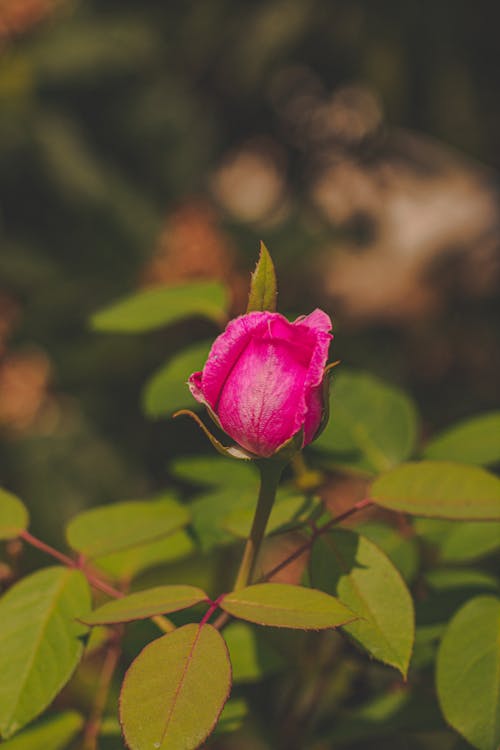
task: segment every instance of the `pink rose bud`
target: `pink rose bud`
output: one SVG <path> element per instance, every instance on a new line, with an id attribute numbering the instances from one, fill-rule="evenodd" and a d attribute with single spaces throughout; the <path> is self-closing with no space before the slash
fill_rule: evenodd
<path id="1" fill-rule="evenodd" d="M 331 319 L 322 311 L 317 309 L 309 315 L 301 317 L 292 323 L 280 314 L 272 312 L 252 312 L 232 320 L 221 335 L 214 342 L 203 370 L 189 376 L 189 387 L 196 400 L 207 405 L 217 417 L 223 430 L 245 449 L 260 457 L 268 457 L 303 428 L 305 446 L 312 441 L 320 424 L 323 410 L 322 383 L 331 338 Z"/>

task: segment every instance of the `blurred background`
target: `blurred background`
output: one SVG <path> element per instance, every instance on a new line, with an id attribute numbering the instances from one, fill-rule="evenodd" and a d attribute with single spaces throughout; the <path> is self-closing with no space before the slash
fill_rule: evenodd
<path id="1" fill-rule="evenodd" d="M 422 414 L 422 438 L 458 419 L 500 406 L 500 212 L 498 170 L 500 166 L 500 51 L 494 5 L 409 0 L 208 0 L 204 2 L 0 0 L 0 481 L 29 504 L 36 532 L 49 541 L 61 543 L 63 523 L 84 507 L 151 494 L 169 483 L 169 460 L 208 448 L 191 424 L 147 420 L 141 408 L 141 388 L 152 372 L 189 341 L 218 334 L 214 324 L 197 319 L 141 336 L 96 333 L 88 324 L 92 312 L 140 288 L 206 278 L 222 279 L 231 289 L 231 315 L 244 311 L 249 277 L 262 238 L 274 256 L 280 282 L 280 310 L 297 315 L 322 306 L 334 318 L 334 357 L 404 387 L 416 399 Z"/>
<path id="2" fill-rule="evenodd" d="M 140 407 L 140 387 L 148 375 L 188 338 L 201 335 L 195 323 L 144 336 L 112 336 L 91 332 L 87 319 L 94 310 L 138 288 L 206 277 L 223 279 L 232 287 L 232 313 L 243 311 L 248 280 L 262 238 L 273 253 L 279 274 L 281 310 L 299 314 L 321 304 L 335 319 L 335 357 L 403 385 L 416 397 L 424 416 L 424 434 L 455 419 L 500 405 L 499 188 L 500 145 L 499 50 L 493 3 L 485 3 L 480 14 L 466 4 L 352 0 L 212 0 L 208 2 L 75 2 L 71 0 L 0 0 L 0 479 L 29 502 L 41 524 L 48 504 L 64 521 L 82 506 L 147 492 L 165 483 L 168 454 L 193 450 L 193 430 L 145 420 Z"/>

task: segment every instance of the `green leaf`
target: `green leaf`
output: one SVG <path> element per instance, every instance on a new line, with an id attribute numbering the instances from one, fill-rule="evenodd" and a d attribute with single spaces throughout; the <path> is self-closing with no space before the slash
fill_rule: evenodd
<path id="1" fill-rule="evenodd" d="M 419 562 L 418 544 L 414 538 L 405 536 L 397 529 L 385 523 L 371 521 L 356 525 L 356 530 L 378 546 L 387 556 L 399 571 L 406 582 L 411 582 L 417 573 Z"/>
<path id="2" fill-rule="evenodd" d="M 242 725 L 244 720 L 248 714 L 248 707 L 245 701 L 239 697 L 228 701 L 225 705 L 217 725 L 215 732 L 216 735 L 231 733 L 238 730 Z"/>
<path id="3" fill-rule="evenodd" d="M 18 536 L 27 529 L 29 522 L 29 517 L 28 512 L 24 505 L 17 497 L 5 490 L 0 488 L 0 540 L 12 539 Z"/>
<path id="4" fill-rule="evenodd" d="M 142 398 L 144 411 L 150 418 L 158 418 L 171 415 L 174 411 L 189 407 L 196 408 L 196 403 L 187 386 L 187 380 L 192 373 L 202 369 L 209 353 L 212 342 L 202 341 L 173 356 L 163 367 L 156 371 L 145 387 Z"/>
<path id="5" fill-rule="evenodd" d="M 230 623 L 224 630 L 224 637 L 229 651 L 232 667 L 233 683 L 249 683 L 258 681 L 285 668 L 285 661 L 267 642 L 262 636 L 263 632 L 243 622 L 234 621 Z"/>
<path id="6" fill-rule="evenodd" d="M 171 586 L 160 586 L 136 592 L 118 599 L 106 603 L 81 619 L 88 625 L 101 625 L 126 622 L 148 618 L 160 614 L 165 614 L 182 610 L 204 601 L 208 599 L 207 594 L 197 587 L 185 585 L 175 585 Z"/>
<path id="7" fill-rule="evenodd" d="M 250 586 L 226 595 L 219 604 L 223 610 L 238 618 L 267 626 L 317 630 L 337 627 L 355 619 L 356 615 L 337 599 L 321 591 L 294 585 L 274 583 L 263 583 Z"/>
<path id="8" fill-rule="evenodd" d="M 170 496 L 165 495 L 153 500 L 129 501 L 99 507 L 83 512 L 74 518 L 67 527 L 66 532 L 67 541 L 72 548 L 89 558 L 99 557 L 166 537 L 187 524 L 190 517 L 187 509 Z"/>
<path id="9" fill-rule="evenodd" d="M 215 282 L 198 282 L 178 286 L 158 287 L 138 292 L 119 300 L 93 315 L 91 321 L 92 327 L 99 331 L 123 333 L 132 333 L 152 330 L 192 316 L 203 316 L 213 320 L 217 323 L 221 323 L 224 317 L 227 301 L 226 289 L 220 284 Z"/>
<path id="10" fill-rule="evenodd" d="M 440 559 L 445 562 L 460 562 L 474 560 L 490 554 L 500 549 L 500 522 L 484 521 L 486 522 L 474 522 L 454 523 L 448 534 L 444 538 L 440 547 Z"/>
<path id="11" fill-rule="evenodd" d="M 196 548 L 192 539 L 186 531 L 182 530 L 173 533 L 165 538 L 129 548 L 125 550 L 92 559 L 94 565 L 116 580 L 129 581 L 147 569 L 170 563 L 187 557 L 194 553 Z"/>
<path id="12" fill-rule="evenodd" d="M 330 418 L 323 432 L 314 444 L 314 448 L 328 454 L 326 463 L 371 474 L 376 474 L 394 467 L 411 456 L 415 446 L 417 431 L 417 414 L 412 401 L 400 390 L 368 374 L 339 368 L 333 371 L 330 398 Z"/>
<path id="13" fill-rule="evenodd" d="M 2 750 L 65 750 L 71 741 L 83 727 L 83 717 L 75 711 L 67 711 L 48 718 L 27 729 L 15 737 L 1 744 Z"/>
<path id="14" fill-rule="evenodd" d="M 90 608 L 90 595 L 87 581 L 81 572 L 60 567 L 50 567 L 39 571 L 25 578 L 11 588 L 0 600 L 0 672 L 2 679 L 0 686 L 0 734 L 7 739 L 47 707 L 69 679 L 81 656 L 83 648 L 80 637 L 87 629 L 75 620 L 84 616 Z"/>
<path id="15" fill-rule="evenodd" d="M 375 480 L 370 491 L 371 498 L 379 505 L 389 509 L 427 517 L 455 520 L 500 520 L 500 479 L 482 468 L 447 462 L 422 461 L 403 465 L 383 475 Z"/>
<path id="16" fill-rule="evenodd" d="M 239 488 L 251 484 L 258 488 L 258 474 L 251 462 L 238 462 L 214 455 L 209 457 L 186 457 L 175 459 L 170 465 L 170 471 L 175 478 L 194 484 L 222 487 L 235 487 Z"/>
<path id="17" fill-rule="evenodd" d="M 453 617 L 443 637 L 437 658 L 437 687 L 439 700 L 446 720 L 478 750 L 497 750 L 500 740 L 500 600 L 490 596 L 480 596 L 469 601 Z"/>
<path id="18" fill-rule="evenodd" d="M 257 486 L 250 485 L 242 488 L 223 488 L 202 496 L 191 503 L 190 508 L 192 516 L 192 524 L 195 535 L 203 551 L 207 551 L 218 545 L 226 544 L 234 542 L 234 536 L 224 529 L 222 525 L 224 520 L 234 508 L 240 507 L 255 508 Z"/>
<path id="19" fill-rule="evenodd" d="M 311 560 L 311 576 L 313 583 L 330 593 L 335 594 L 353 611 L 358 615 L 358 619 L 344 626 L 344 630 L 375 658 L 394 667 L 406 677 L 414 641 L 414 616 L 413 601 L 401 576 L 383 552 L 369 540 L 351 531 L 345 530 L 336 530 L 320 538 L 314 545 Z"/>
<path id="20" fill-rule="evenodd" d="M 301 495 L 290 495 L 286 492 L 279 493 L 271 513 L 266 529 L 267 534 L 283 529 L 290 525 L 293 526 L 304 521 L 318 505 L 318 499 L 309 499 Z M 236 537 L 246 539 L 249 535 L 256 507 L 236 508 L 225 518 L 222 525 L 228 531 Z"/>
<path id="21" fill-rule="evenodd" d="M 470 568 L 436 568 L 426 572 L 425 577 L 426 583 L 432 588 L 439 591 L 444 591 L 452 589 L 464 589 L 471 590 L 478 589 L 486 592 L 490 591 L 497 592 L 499 589 L 499 581 L 492 575 L 481 570 Z"/>
<path id="22" fill-rule="evenodd" d="M 254 311 L 269 311 L 274 312 L 276 309 L 277 287 L 277 283 L 275 271 L 272 259 L 264 243 L 261 241 L 259 259 L 251 278 L 251 284 L 247 309 L 247 313 Z"/>
<path id="23" fill-rule="evenodd" d="M 500 462 L 500 412 L 493 412 L 465 420 L 444 431 L 428 443 L 424 451 L 424 457 L 437 460 L 448 460 L 485 466 Z"/>
<path id="24" fill-rule="evenodd" d="M 126 742 L 130 750 L 194 750 L 201 745 L 214 728 L 228 696 L 231 685 L 231 669 L 226 645 L 220 633 L 210 625 L 189 624 L 154 641 L 145 647 L 132 664 L 125 676 L 120 699 L 120 717 Z"/>

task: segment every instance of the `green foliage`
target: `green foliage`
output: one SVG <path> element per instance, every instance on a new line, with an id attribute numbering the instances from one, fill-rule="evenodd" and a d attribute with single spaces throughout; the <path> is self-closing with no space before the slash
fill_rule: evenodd
<path id="1" fill-rule="evenodd" d="M 452 619 L 445 633 L 439 650 L 437 662 L 437 686 L 440 703 L 447 721 L 479 750 L 497 750 L 500 740 L 500 601 L 492 596 L 482 596 L 470 600 Z"/>
<path id="2" fill-rule="evenodd" d="M 29 515 L 24 505 L 17 497 L 3 489 L 0 488 L 0 540 L 11 539 L 17 537 L 23 531 L 27 529 L 29 522 Z"/>
<path id="3" fill-rule="evenodd" d="M 418 424 L 416 410 L 411 400 L 399 389 L 388 385 L 368 374 L 346 370 L 341 367 L 333 371 L 330 398 L 330 419 L 323 432 L 313 446 L 326 455 L 325 464 L 370 474 L 375 474 L 392 468 L 412 455 L 415 446 Z"/>
<path id="4" fill-rule="evenodd" d="M 2 647 L 0 654 L 0 672 L 2 679 L 0 686 L 0 734 L 7 739 L 46 708 L 68 680 L 79 661 L 84 649 L 80 638 L 87 628 L 76 620 L 85 615 L 90 608 L 89 586 L 81 572 L 60 567 L 51 567 L 39 571 L 25 578 L 10 589 L 0 601 L 0 640 Z"/>
<path id="5" fill-rule="evenodd" d="M 93 315 L 91 323 L 94 329 L 105 332 L 128 333 L 137 333 L 151 330 L 174 323 L 187 317 L 204 316 L 219 324 L 224 318 L 227 300 L 225 287 L 215 282 L 199 282 L 180 286 L 154 288 L 131 295 L 118 301 Z"/>
<path id="6" fill-rule="evenodd" d="M 471 418 L 451 427 L 431 440 L 425 447 L 424 454 L 426 458 L 437 460 L 449 460 L 486 466 L 500 462 L 500 412 L 493 412 Z"/>
<path id="7" fill-rule="evenodd" d="M 251 463 L 240 462 L 213 455 L 207 458 L 198 456 L 178 458 L 170 464 L 170 471 L 175 478 L 194 484 L 211 486 L 241 488 L 248 484 L 257 487 L 258 477 L 256 470 Z"/>
<path id="8" fill-rule="evenodd" d="M 318 506 L 318 500 L 313 498 L 306 498 L 302 495 L 284 493 L 278 495 L 270 515 L 267 527 L 267 533 L 286 530 L 287 527 L 295 527 L 305 521 Z M 251 528 L 254 512 L 254 507 L 235 508 L 223 519 L 222 527 L 235 536 L 244 539 L 248 537 Z"/>
<path id="9" fill-rule="evenodd" d="M 152 418 L 169 416 L 175 411 L 183 408 L 194 407 L 197 402 L 193 399 L 187 386 L 188 377 L 194 372 L 201 370 L 207 358 L 212 342 L 200 342 L 173 356 L 162 368 L 155 372 L 144 388 L 142 399 L 145 413 Z"/>
<path id="10" fill-rule="evenodd" d="M 207 601 L 207 594 L 194 586 L 174 585 L 172 586 L 160 586 L 136 592 L 118 599 L 106 603 L 81 619 L 88 625 L 101 625 L 126 622 L 148 618 L 156 615 L 174 612 L 188 608 L 203 601 Z"/>
<path id="11" fill-rule="evenodd" d="M 285 668 L 285 661 L 263 636 L 262 630 L 253 628 L 245 622 L 233 621 L 224 630 L 224 636 L 230 655 L 232 670 L 232 679 L 234 684 L 257 682 L 270 675 Z"/>
<path id="12" fill-rule="evenodd" d="M 148 569 L 176 561 L 189 556 L 196 550 L 195 542 L 186 531 L 182 530 L 172 533 L 155 541 L 151 541 L 116 552 L 94 558 L 92 562 L 98 568 L 113 578 L 121 581 L 128 582 Z"/>
<path id="13" fill-rule="evenodd" d="M 384 523 L 371 521 L 359 524 L 355 529 L 378 546 L 387 556 L 399 571 L 407 583 L 413 581 L 417 572 L 419 564 L 419 556 L 418 545 L 416 539 L 407 533 L 403 533 L 394 527 Z"/>
<path id="14" fill-rule="evenodd" d="M 82 716 L 75 711 L 66 711 L 43 720 L 2 744 L 2 750 L 66 750 L 70 742 L 82 728 L 84 721 Z"/>
<path id="15" fill-rule="evenodd" d="M 249 586 L 226 595 L 220 603 L 221 608 L 228 613 L 240 619 L 266 626 L 317 630 L 327 628 L 333 628 L 357 618 L 355 614 L 334 597 L 317 590 L 288 584 L 270 583 L 263 583 Z"/>
<path id="16" fill-rule="evenodd" d="M 449 527 L 444 529 L 438 545 L 440 559 L 444 562 L 464 562 L 478 559 L 491 554 L 500 549 L 500 522 L 481 522 L 450 522 Z"/>
<path id="17" fill-rule="evenodd" d="M 311 576 L 313 584 L 332 594 L 336 594 L 358 617 L 355 621 L 344 626 L 344 630 L 375 658 L 394 667 L 406 677 L 414 641 L 414 615 L 412 599 L 400 574 L 381 550 L 369 540 L 351 531 L 339 530 L 325 535 L 314 547 L 311 563 Z"/>
<path id="18" fill-rule="evenodd" d="M 215 732 L 216 735 L 221 734 L 231 733 L 240 728 L 244 720 L 248 714 L 248 707 L 244 700 L 236 698 L 227 701 L 219 718 Z"/>
<path id="19" fill-rule="evenodd" d="M 118 552 L 166 537 L 189 523 L 189 511 L 169 495 L 165 494 L 153 500 L 129 501 L 92 509 L 77 516 L 68 524 L 66 531 L 67 541 L 73 549 L 89 558 L 96 558 Z"/>
<path id="20" fill-rule="evenodd" d="M 382 475 L 374 481 L 369 494 L 378 505 L 393 510 L 434 518 L 465 520 L 500 520 L 500 479 L 482 468 L 447 462 L 421 461 L 400 466 Z"/>
<path id="21" fill-rule="evenodd" d="M 247 313 L 254 311 L 269 311 L 273 312 L 276 310 L 277 294 L 277 284 L 276 275 L 273 262 L 268 250 L 263 242 L 261 242 L 259 259 L 254 272 L 252 275 L 247 309 Z"/>
<path id="22" fill-rule="evenodd" d="M 126 741 L 131 750 L 195 750 L 212 731 L 228 697 L 231 685 L 231 670 L 227 649 L 221 634 L 210 625 L 200 626 L 191 623 L 150 643 L 133 662 L 125 676 L 120 699 L 120 717 Z"/>

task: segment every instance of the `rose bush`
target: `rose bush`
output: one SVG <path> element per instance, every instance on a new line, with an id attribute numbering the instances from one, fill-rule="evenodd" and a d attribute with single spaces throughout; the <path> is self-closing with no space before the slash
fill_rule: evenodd
<path id="1" fill-rule="evenodd" d="M 192 374 L 189 379 L 190 390 L 196 400 L 207 405 L 218 420 L 223 430 L 245 449 L 260 457 L 270 457 L 287 441 L 303 429 L 304 433 L 303 446 L 314 439 L 321 421 L 323 409 L 322 384 L 331 338 L 331 319 L 322 311 L 317 309 L 309 315 L 301 317 L 291 323 L 280 314 L 272 312 L 252 312 L 232 320 L 221 335 L 214 342 L 203 370 Z"/>

